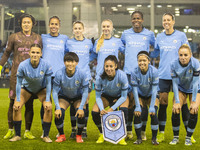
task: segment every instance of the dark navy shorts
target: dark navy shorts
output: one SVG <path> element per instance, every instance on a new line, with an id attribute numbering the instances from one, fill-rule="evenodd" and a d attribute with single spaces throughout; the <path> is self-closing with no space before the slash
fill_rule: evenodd
<path id="1" fill-rule="evenodd" d="M 139 95 L 139 99 L 140 98 L 144 100 L 149 100 L 147 99 L 151 98 L 151 96 L 147 96 L 149 97 Z"/>
<path id="2" fill-rule="evenodd" d="M 30 91 L 24 86 L 21 88 L 25 90 L 29 93 L 30 93 L 33 98 L 34 99 L 38 99 L 38 98 L 37 94 L 41 91 L 47 87 L 41 89 L 36 93 L 34 93 Z"/>
<path id="3" fill-rule="evenodd" d="M 103 93 L 101 96 L 107 99 L 109 103 L 109 106 L 111 107 L 117 102 L 113 100 L 117 100 L 122 96 L 116 97 L 112 97 L 107 95 Z"/>
<path id="4" fill-rule="evenodd" d="M 59 94 L 58 99 L 63 99 L 67 101 L 70 105 L 75 103 L 77 101 L 82 99 L 82 95 L 79 96 L 74 98 L 68 98 L 68 97 L 64 95 L 60 95 Z"/>
<path id="5" fill-rule="evenodd" d="M 172 80 L 159 79 L 159 91 L 157 92 L 162 92 L 160 93 L 165 92 L 169 93 L 172 87 Z"/>

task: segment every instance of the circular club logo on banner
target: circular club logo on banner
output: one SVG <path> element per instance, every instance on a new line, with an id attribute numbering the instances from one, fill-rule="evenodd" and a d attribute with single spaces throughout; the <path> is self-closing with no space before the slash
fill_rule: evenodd
<path id="1" fill-rule="evenodd" d="M 122 122 L 121 121 L 120 117 L 116 115 L 111 115 L 107 117 L 105 123 L 106 128 L 112 131 L 118 130 L 120 127 Z"/>

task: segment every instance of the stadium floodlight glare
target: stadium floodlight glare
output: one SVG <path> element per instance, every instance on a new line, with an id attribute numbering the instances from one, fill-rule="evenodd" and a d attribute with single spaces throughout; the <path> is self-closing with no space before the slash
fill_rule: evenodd
<path id="1" fill-rule="evenodd" d="M 167 5 L 168 8 L 172 7 L 172 5 Z"/>
<path id="2" fill-rule="evenodd" d="M 115 7 L 111 7 L 111 9 L 118 9 Z"/>
<path id="3" fill-rule="evenodd" d="M 131 14 L 135 11 L 130 10 L 132 11 L 129 11 L 130 15 Z"/>
<path id="4" fill-rule="evenodd" d="M 118 5 L 116 6 L 118 7 L 122 7 L 122 5 L 120 4 Z"/>
<path id="5" fill-rule="evenodd" d="M 176 14 L 180 14 L 180 11 L 176 10 L 175 12 Z"/>
<path id="6" fill-rule="evenodd" d="M 75 12 L 78 8 L 77 7 L 73 7 L 73 9 Z"/>
<path id="7" fill-rule="evenodd" d="M 162 8 L 162 5 L 157 5 L 157 8 Z"/>
<path id="8" fill-rule="evenodd" d="M 128 11 L 135 11 L 135 8 L 127 8 Z"/>

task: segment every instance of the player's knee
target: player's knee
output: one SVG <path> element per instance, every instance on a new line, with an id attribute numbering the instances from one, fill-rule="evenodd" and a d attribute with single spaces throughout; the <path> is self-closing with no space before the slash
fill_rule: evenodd
<path id="1" fill-rule="evenodd" d="M 159 98 L 160 104 L 164 105 L 168 105 L 168 93 L 164 92 L 165 93 L 160 93 Z"/>
<path id="2" fill-rule="evenodd" d="M 99 112 L 99 109 L 97 104 L 95 102 L 95 106 L 94 104 L 92 111 L 97 112 Z"/>

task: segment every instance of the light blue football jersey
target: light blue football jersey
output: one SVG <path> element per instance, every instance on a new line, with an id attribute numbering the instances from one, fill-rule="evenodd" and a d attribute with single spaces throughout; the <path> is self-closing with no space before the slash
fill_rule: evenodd
<path id="1" fill-rule="evenodd" d="M 17 73 L 17 77 L 19 77 L 23 78 L 22 85 L 26 87 L 29 91 L 36 94 L 37 92 L 41 90 L 41 89 L 46 87 L 46 78 L 47 76 L 51 76 L 53 74 L 52 69 L 48 63 L 42 59 L 41 58 L 39 64 L 37 68 L 33 68 L 30 61 L 30 58 L 20 63 Z"/>
<path id="2" fill-rule="evenodd" d="M 196 73 L 200 74 L 199 73 L 200 69 L 200 65 L 198 60 L 196 58 L 192 57 L 191 58 L 191 59 L 188 65 L 184 67 L 180 65 L 179 59 L 174 60 L 171 64 L 171 77 L 174 78 L 172 77 L 177 77 L 179 80 L 178 87 L 180 91 L 187 93 L 192 93 L 193 87 L 193 75 Z"/>
<path id="3" fill-rule="evenodd" d="M 157 35 L 156 41 L 155 44 L 155 52 L 158 51 L 160 52 L 160 59 L 158 71 L 159 73 L 159 78 L 161 79 L 170 80 L 172 79 L 170 73 L 170 63 L 174 60 L 178 58 L 178 51 L 181 45 L 182 46 L 183 44 L 187 44 L 189 45 L 187 38 L 185 34 L 186 33 L 184 33 L 180 31 L 176 30 L 170 35 L 166 35 L 165 32 L 163 32 Z"/>
<path id="4" fill-rule="evenodd" d="M 153 32 L 145 28 L 139 33 L 134 32 L 133 28 L 132 28 L 125 30 L 122 34 L 121 39 L 125 46 L 125 59 L 124 70 L 127 74 L 131 74 L 132 71 L 138 66 L 137 61 L 137 54 L 141 51 L 145 51 L 149 52 L 150 46 L 150 45 L 154 46 L 155 40 L 155 36 Z"/>
<path id="5" fill-rule="evenodd" d="M 108 79 L 103 79 L 98 75 L 97 74 L 95 85 L 95 90 L 100 91 L 106 95 L 113 97 L 117 97 L 121 96 L 121 91 L 124 90 L 128 90 L 128 80 L 126 75 L 123 71 L 118 69 L 116 72 L 116 74 L 113 80 L 109 81 Z"/>
<path id="6" fill-rule="evenodd" d="M 95 43 L 93 51 L 98 55 L 97 58 L 97 63 L 96 72 L 99 76 L 100 75 L 103 73 L 104 63 L 105 58 L 110 55 L 115 55 L 118 59 L 118 55 L 119 49 L 122 53 L 124 50 L 124 46 L 121 40 L 117 38 L 113 37 L 109 38 L 111 39 L 104 39 L 104 42 L 97 54 L 96 49 L 96 48 L 98 40 L 95 41 Z"/>
<path id="7" fill-rule="evenodd" d="M 60 89 L 59 94 L 63 95 L 69 98 L 75 98 L 82 95 L 82 88 L 89 85 L 89 80 L 86 74 L 80 70 L 77 66 L 74 75 L 72 77 L 68 77 L 66 72 L 66 68 L 64 66 L 63 68 L 56 72 L 56 74 L 53 83 L 60 87 Z"/>
<path id="8" fill-rule="evenodd" d="M 56 72 L 63 67 L 64 67 L 64 54 L 66 47 L 66 42 L 68 38 L 66 35 L 59 34 L 57 37 L 54 37 L 49 34 L 42 34 L 41 37 L 42 37 L 43 47 L 42 51 L 43 55 L 42 54 L 43 59 L 49 63 L 52 66 L 53 74 L 52 76 L 54 77 Z"/>
<path id="9" fill-rule="evenodd" d="M 131 85 L 133 86 L 137 86 L 139 96 L 140 95 L 146 97 L 148 97 L 152 95 L 152 86 L 154 85 L 158 85 L 159 80 L 158 75 L 158 71 L 154 66 L 150 65 L 148 67 L 148 72 L 147 70 L 146 74 L 142 74 L 140 69 L 139 67 L 135 68 L 133 72 L 131 74 Z"/>
<path id="10" fill-rule="evenodd" d="M 67 40 L 67 44 L 66 53 L 69 52 L 73 52 L 77 54 L 79 58 L 79 62 L 77 66 L 80 68 L 81 68 L 82 71 L 86 73 L 88 78 L 89 78 L 90 81 L 91 77 L 89 65 L 90 59 L 90 54 L 92 53 L 93 49 L 93 45 L 91 41 L 91 40 L 85 38 L 84 40 L 80 41 L 79 41 L 74 38 L 72 39 Z"/>

